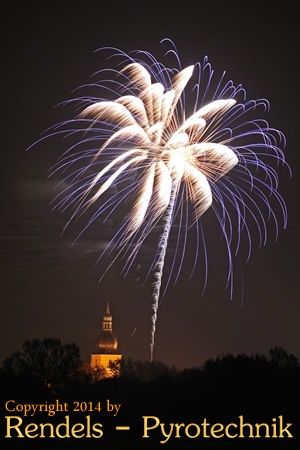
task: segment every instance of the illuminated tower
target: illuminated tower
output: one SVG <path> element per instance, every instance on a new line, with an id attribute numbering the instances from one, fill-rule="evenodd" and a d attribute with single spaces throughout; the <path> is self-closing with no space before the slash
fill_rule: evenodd
<path id="1" fill-rule="evenodd" d="M 117 361 L 121 359 L 122 355 L 118 353 L 117 349 L 118 345 L 118 341 L 113 334 L 112 327 L 112 316 L 110 310 L 109 303 L 107 303 L 106 310 L 102 320 L 102 327 L 101 332 L 97 340 L 96 347 L 96 352 L 91 355 L 91 362 L 90 364 L 92 372 L 96 378 L 110 377 L 115 374 L 110 370 L 109 363 Z"/>

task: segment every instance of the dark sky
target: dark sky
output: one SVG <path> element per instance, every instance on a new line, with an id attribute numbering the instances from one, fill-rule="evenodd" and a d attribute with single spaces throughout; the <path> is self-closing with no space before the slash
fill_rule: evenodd
<path id="1" fill-rule="evenodd" d="M 184 65 L 193 64 L 207 55 L 219 75 L 224 69 L 235 84 L 243 83 L 249 98 L 267 98 L 271 104 L 271 112 L 266 117 L 270 124 L 284 133 L 287 140 L 286 157 L 293 173 L 291 181 L 287 171 L 279 168 L 280 180 L 279 191 L 286 201 L 289 217 L 287 230 L 281 227 L 277 243 L 271 238 L 263 249 L 254 249 L 250 262 L 243 265 L 244 285 L 243 306 L 239 287 L 232 301 L 224 290 L 225 263 L 223 250 L 214 236 L 210 236 L 212 257 L 208 286 L 203 296 L 200 278 L 201 266 L 191 280 L 180 280 L 174 288 L 170 287 L 159 309 L 154 358 L 181 368 L 200 365 L 208 358 L 227 353 L 267 353 L 272 346 L 279 345 L 300 357 L 299 240 L 298 214 L 299 204 L 298 92 L 298 68 L 299 42 L 296 3 L 289 1 L 221 1 L 201 2 L 188 0 L 184 2 L 98 1 L 72 2 L 65 1 L 15 2 L 5 6 L 1 16 L 2 44 L 2 74 L 1 193 L 1 304 L 0 327 L 1 331 L 0 360 L 20 348 L 25 339 L 51 337 L 59 337 L 65 342 L 77 342 L 86 361 L 93 350 L 108 295 L 114 319 L 114 330 L 120 342 L 120 350 L 127 356 L 147 358 L 149 354 L 149 337 L 145 331 L 149 326 L 149 289 L 140 287 L 131 276 L 123 281 L 116 266 L 103 283 L 98 283 L 100 267 L 95 265 L 103 237 L 101 225 L 72 247 L 72 232 L 60 235 L 67 217 L 50 211 L 55 181 L 46 179 L 48 171 L 65 148 L 62 140 L 46 141 L 26 152 L 26 148 L 36 141 L 45 129 L 62 120 L 72 118 L 72 108 L 55 107 L 61 102 L 75 95 L 71 92 L 80 85 L 90 82 L 90 76 L 102 66 L 103 60 L 94 50 L 104 46 L 112 46 L 128 51 L 140 48 L 162 55 L 160 40 L 167 37 L 175 42 Z"/>

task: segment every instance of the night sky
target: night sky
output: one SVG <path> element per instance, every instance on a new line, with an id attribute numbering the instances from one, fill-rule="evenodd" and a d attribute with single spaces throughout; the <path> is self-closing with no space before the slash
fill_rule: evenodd
<path id="1" fill-rule="evenodd" d="M 64 143 L 59 139 L 43 142 L 26 152 L 27 148 L 39 139 L 44 130 L 62 120 L 70 119 L 77 114 L 72 108 L 57 106 L 60 102 L 75 97 L 73 89 L 91 81 L 91 75 L 103 66 L 102 55 L 94 50 L 104 46 L 113 46 L 124 50 L 145 49 L 158 56 L 162 55 L 161 39 L 168 37 L 175 42 L 184 65 L 194 64 L 207 54 L 212 65 L 220 76 L 224 69 L 235 84 L 243 83 L 249 98 L 267 98 L 272 108 L 265 117 L 272 127 L 280 129 L 287 138 L 285 153 L 293 174 L 291 180 L 287 169 L 278 167 L 280 179 L 279 192 L 286 201 L 289 217 L 287 230 L 283 230 L 281 218 L 278 241 L 274 242 L 272 230 L 267 245 L 260 249 L 255 248 L 249 263 L 242 263 L 244 294 L 239 279 L 233 301 L 224 289 L 226 266 L 224 250 L 218 236 L 209 236 L 211 257 L 207 290 L 202 295 L 201 265 L 191 280 L 182 277 L 174 287 L 170 287 L 159 309 L 154 357 L 168 364 L 182 368 L 200 365 L 208 358 L 227 353 L 267 353 L 272 346 L 281 346 L 300 358 L 299 239 L 299 179 L 298 108 L 299 96 L 298 79 L 299 36 L 295 2 L 227 1 L 187 2 L 97 1 L 73 2 L 64 1 L 14 2 L 4 7 L 1 15 L 2 45 L 2 83 L 1 184 L 1 270 L 0 361 L 19 349 L 26 338 L 60 337 L 63 342 L 75 342 L 80 346 L 82 358 L 87 360 L 94 349 L 106 303 L 109 299 L 114 321 L 114 331 L 124 355 L 143 359 L 149 357 L 149 312 L 150 290 L 142 287 L 134 276 L 122 280 L 116 265 L 102 283 L 98 282 L 101 267 L 95 265 L 104 237 L 100 223 L 73 246 L 74 228 L 61 235 L 67 216 L 52 212 L 50 203 L 54 195 L 55 179 L 47 179 L 48 171 L 65 149 Z M 209 212 L 205 219 L 207 228 L 213 216 Z"/>

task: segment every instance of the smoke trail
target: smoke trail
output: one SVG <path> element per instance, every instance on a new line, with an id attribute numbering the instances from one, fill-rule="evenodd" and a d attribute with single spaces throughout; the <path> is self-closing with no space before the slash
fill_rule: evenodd
<path id="1" fill-rule="evenodd" d="M 159 241 L 158 248 L 158 258 L 155 264 L 153 272 L 154 276 L 154 280 L 152 296 L 151 301 L 151 309 L 152 313 L 151 318 L 152 325 L 150 347 L 150 358 L 153 362 L 154 343 L 155 339 L 156 324 L 159 302 L 163 271 L 164 267 L 165 257 L 172 223 L 172 219 L 175 201 L 176 197 L 176 193 L 178 186 L 178 180 L 176 184 L 175 182 L 172 187 L 171 195 L 169 204 L 164 216 L 163 217 L 164 229 Z"/>

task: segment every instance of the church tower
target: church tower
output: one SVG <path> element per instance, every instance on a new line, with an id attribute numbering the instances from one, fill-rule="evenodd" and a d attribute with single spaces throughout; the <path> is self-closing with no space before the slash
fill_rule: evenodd
<path id="1" fill-rule="evenodd" d="M 117 349 L 118 347 L 118 341 L 113 334 L 112 320 L 112 316 L 110 310 L 109 303 L 107 303 L 106 310 L 102 320 L 102 328 L 96 344 L 96 352 L 91 354 L 91 363 L 90 363 L 92 374 L 95 374 L 95 378 L 111 377 L 115 374 L 109 369 L 109 363 L 117 361 L 122 358 L 122 354 L 118 353 Z"/>

